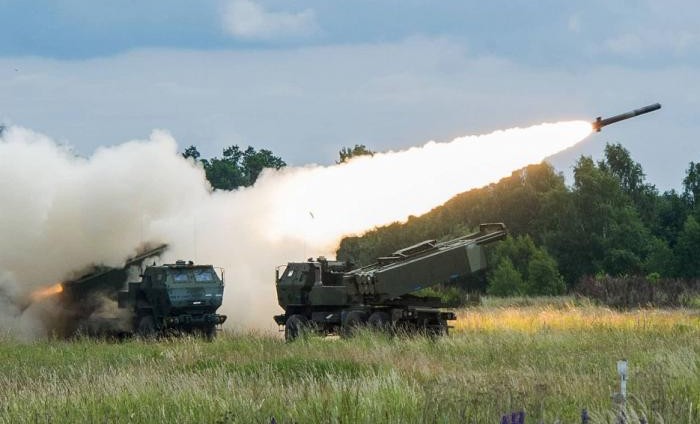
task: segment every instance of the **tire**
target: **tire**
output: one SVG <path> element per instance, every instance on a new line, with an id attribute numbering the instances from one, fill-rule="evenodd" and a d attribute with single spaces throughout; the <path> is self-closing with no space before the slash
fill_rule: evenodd
<path id="1" fill-rule="evenodd" d="M 204 328 L 203 331 L 204 338 L 208 341 L 212 341 L 216 338 L 217 332 L 216 326 L 212 325 Z"/>
<path id="2" fill-rule="evenodd" d="M 390 315 L 386 312 L 382 311 L 374 311 L 369 317 L 367 321 L 368 326 L 373 329 L 380 331 L 387 331 L 391 329 L 392 325 L 391 319 Z"/>
<path id="3" fill-rule="evenodd" d="M 138 323 L 137 330 L 137 335 L 142 338 L 146 339 L 150 339 L 156 337 L 156 332 L 155 321 L 151 315 L 145 315 L 140 318 Z"/>
<path id="4" fill-rule="evenodd" d="M 196 338 L 200 338 L 210 342 L 214 340 L 216 336 L 216 326 L 208 326 L 206 327 L 198 327 L 194 328 L 189 331 L 192 336 Z"/>
<path id="5" fill-rule="evenodd" d="M 304 316 L 299 314 L 295 314 L 286 319 L 285 326 L 285 340 L 290 342 L 296 339 L 301 336 L 310 329 L 310 325 L 308 319 Z"/>
<path id="6" fill-rule="evenodd" d="M 341 327 L 341 336 L 346 337 L 351 337 L 357 333 L 357 330 L 361 328 L 365 323 L 365 316 L 362 312 L 358 311 L 351 311 L 346 314 L 345 319 Z"/>
<path id="7" fill-rule="evenodd" d="M 449 335 L 449 328 L 446 320 L 440 320 L 439 325 L 427 328 L 427 334 L 432 338 L 436 338 Z"/>

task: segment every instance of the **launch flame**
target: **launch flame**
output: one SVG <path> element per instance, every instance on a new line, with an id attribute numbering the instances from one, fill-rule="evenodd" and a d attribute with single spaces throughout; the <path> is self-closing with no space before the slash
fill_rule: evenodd
<path id="1" fill-rule="evenodd" d="M 63 287 L 62 283 L 57 283 L 52 285 L 34 290 L 29 296 L 32 303 L 41 301 L 45 299 L 55 295 L 63 292 Z"/>
<path id="2" fill-rule="evenodd" d="M 487 135 L 462 137 L 447 143 L 430 142 L 421 147 L 357 158 L 341 165 L 290 167 L 277 171 L 265 170 L 255 186 L 231 192 L 210 192 L 202 168 L 178 155 L 176 142 L 165 132 L 155 131 L 149 140 L 128 142 L 118 146 L 100 149 L 89 159 L 77 158 L 43 135 L 11 126 L 0 141 L 0 198 L 0 287 L 7 279 L 31 293 L 40 281 L 65 279 L 70 273 L 93 264 L 120 266 L 143 242 L 168 243 L 171 247 L 163 260 L 188 259 L 225 267 L 227 279 L 223 311 L 230 316 L 227 323 L 239 327 L 273 328 L 272 315 L 278 312 L 273 279 L 275 265 L 333 251 L 341 237 L 429 211 L 460 192 L 492 183 L 518 169 L 573 146 L 591 133 L 591 124 L 584 121 L 571 121 L 498 131 Z"/>

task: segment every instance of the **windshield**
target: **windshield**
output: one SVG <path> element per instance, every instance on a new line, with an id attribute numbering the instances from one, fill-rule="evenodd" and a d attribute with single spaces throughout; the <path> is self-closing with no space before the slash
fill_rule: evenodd
<path id="1" fill-rule="evenodd" d="M 217 280 L 212 269 L 195 269 L 194 272 L 195 281 L 200 282 L 213 282 Z"/>
<path id="2" fill-rule="evenodd" d="M 188 282 L 190 279 L 189 274 L 187 270 L 174 270 L 172 274 L 173 276 L 173 280 L 176 282 Z"/>
<path id="3" fill-rule="evenodd" d="M 171 269 L 172 280 L 176 283 L 206 283 L 219 282 L 220 280 L 212 268 L 193 268 L 188 269 Z"/>

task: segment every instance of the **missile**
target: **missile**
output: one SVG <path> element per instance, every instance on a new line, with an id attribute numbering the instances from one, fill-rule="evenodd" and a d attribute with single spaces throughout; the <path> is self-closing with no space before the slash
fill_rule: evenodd
<path id="1" fill-rule="evenodd" d="M 614 123 L 631 118 L 657 110 L 661 108 L 661 104 L 655 103 L 629 112 L 613 116 L 608 118 L 602 119 L 602 117 L 598 117 L 592 124 L 593 129 L 597 132 L 600 132 L 601 128 Z"/>

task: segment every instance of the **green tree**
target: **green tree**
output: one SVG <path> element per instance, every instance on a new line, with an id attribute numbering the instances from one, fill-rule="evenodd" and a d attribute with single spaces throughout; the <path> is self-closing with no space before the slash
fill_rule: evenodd
<path id="1" fill-rule="evenodd" d="M 630 197 L 623 192 L 619 178 L 604 168 L 599 168 L 590 157 L 581 157 L 574 169 L 574 184 L 571 196 L 571 205 L 563 210 L 566 214 L 559 222 L 561 226 L 551 231 L 545 244 L 548 250 L 554 255 L 568 283 L 573 284 L 583 275 L 594 275 L 600 273 L 625 274 L 634 274 L 640 271 L 642 263 L 648 254 L 651 234 L 642 221 Z M 610 255 L 614 256 L 618 261 L 611 259 Z"/>
<path id="2" fill-rule="evenodd" d="M 644 183 L 645 175 L 640 164 L 632 160 L 629 151 L 620 144 L 606 144 L 605 149 L 605 160 L 598 162 L 599 169 L 609 173 L 618 179 L 623 192 L 633 197 L 644 191 L 647 187 Z"/>
<path id="3" fill-rule="evenodd" d="M 686 172 L 686 175 L 683 180 L 683 197 L 692 208 L 698 203 L 698 199 L 700 199 L 700 163 L 690 162 L 689 167 Z"/>
<path id="4" fill-rule="evenodd" d="M 633 160 L 628 150 L 623 147 L 619 144 L 606 144 L 605 149 L 605 160 L 598 162 L 599 169 L 610 174 L 618 179 L 620 188 L 623 193 L 630 197 L 641 219 L 646 226 L 653 226 L 655 220 L 657 215 L 658 192 L 655 186 L 650 184 L 645 183 L 645 175 L 641 165 Z"/>
<path id="5" fill-rule="evenodd" d="M 251 185 L 255 183 L 263 169 L 270 168 L 278 170 L 287 165 L 280 157 L 275 156 L 270 150 L 264 149 L 257 151 L 250 146 L 243 152 L 242 157 L 241 166 L 246 179 L 247 179 L 247 185 Z"/>
<path id="6" fill-rule="evenodd" d="M 496 296 L 507 296 L 520 295 L 524 294 L 526 289 L 525 284 L 521 275 L 515 268 L 512 261 L 508 258 L 504 256 L 498 263 L 492 272 L 487 290 L 488 294 Z"/>
<path id="7" fill-rule="evenodd" d="M 676 275 L 676 271 L 674 267 L 675 261 L 673 252 L 666 241 L 660 238 L 654 237 L 649 249 L 649 253 L 644 264 L 644 270 L 647 275 L 652 274 L 656 274 L 662 277 L 672 277 Z"/>
<path id="8" fill-rule="evenodd" d="M 374 156 L 375 152 L 369 149 L 363 144 L 356 144 L 353 148 L 343 147 L 339 152 L 339 160 L 335 162 L 338 164 L 344 163 L 348 161 L 353 157 L 369 155 L 370 156 Z"/>
<path id="9" fill-rule="evenodd" d="M 696 278 L 700 277 L 700 225 L 693 215 L 689 215 L 686 220 L 683 230 L 680 234 L 674 250 L 676 261 L 677 274 L 681 277 L 686 278 Z"/>
<path id="10" fill-rule="evenodd" d="M 566 288 L 556 262 L 544 249 L 537 247 L 529 235 L 523 235 L 508 238 L 494 246 L 491 253 L 491 263 L 500 264 L 505 258 L 518 274 L 523 284 L 518 287 L 518 294 L 537 295 L 554 295 L 563 293 Z M 495 272 L 489 276 L 489 284 L 493 284 L 493 280 L 496 276 Z M 499 286 L 503 286 L 503 282 L 498 282 Z"/>
<path id="11" fill-rule="evenodd" d="M 683 227 L 689 212 L 689 207 L 684 197 L 673 190 L 662 193 L 657 199 L 657 203 L 656 216 L 651 229 L 654 235 L 664 240 L 670 247 L 674 246 Z"/>
<path id="12" fill-rule="evenodd" d="M 242 150 L 236 145 L 224 148 L 222 158 L 216 157 L 209 159 L 200 159 L 200 154 L 195 146 L 189 146 L 182 155 L 186 158 L 190 158 L 201 163 L 212 188 L 222 190 L 232 190 L 240 187 L 253 185 L 256 181 L 263 169 L 268 168 L 279 169 L 287 165 L 280 157 L 275 156 L 270 150 L 262 149 L 257 151 L 250 145 L 246 150 Z"/>
<path id="13" fill-rule="evenodd" d="M 534 252 L 528 265 L 527 294 L 532 295 L 558 295 L 562 294 L 567 290 L 563 278 L 559 272 L 556 261 L 543 250 L 539 249 Z"/>
<path id="14" fill-rule="evenodd" d="M 201 155 L 198 151 L 198 150 L 195 145 L 191 145 L 185 149 L 184 153 L 182 153 L 182 156 L 187 159 L 190 158 L 196 161 L 197 160 L 199 159 Z"/>

